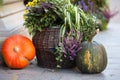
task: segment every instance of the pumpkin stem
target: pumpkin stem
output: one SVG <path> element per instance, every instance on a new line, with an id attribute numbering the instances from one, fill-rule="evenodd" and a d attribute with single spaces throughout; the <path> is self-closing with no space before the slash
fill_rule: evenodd
<path id="1" fill-rule="evenodd" d="M 92 42 L 93 37 L 97 34 L 99 33 L 99 29 L 96 29 L 96 32 L 91 36 L 90 37 L 88 40 L 90 42 Z"/>
<path id="2" fill-rule="evenodd" d="M 18 47 L 14 47 L 14 50 L 16 53 L 19 52 L 19 48 Z"/>

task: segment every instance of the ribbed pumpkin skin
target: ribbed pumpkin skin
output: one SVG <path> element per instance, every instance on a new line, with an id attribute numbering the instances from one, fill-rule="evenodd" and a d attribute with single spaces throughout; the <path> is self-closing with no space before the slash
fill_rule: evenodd
<path id="1" fill-rule="evenodd" d="M 18 34 L 14 34 L 16 35 L 13 35 L 9 37 L 3 42 L 2 47 L 2 54 L 6 64 L 7 64 L 8 67 L 16 69 L 25 68 L 27 65 L 28 67 L 29 61 L 33 59 L 35 55 L 35 48 L 31 40 L 28 38 L 24 36 Z"/>
<path id="2" fill-rule="evenodd" d="M 106 68 L 107 64 L 107 56 L 106 51 L 103 45 L 98 43 L 94 41 L 92 42 L 86 42 L 88 41 L 84 42 L 81 44 L 82 48 L 80 52 L 78 54 L 76 60 L 76 64 L 79 70 L 83 73 L 100 73 L 101 72 Z"/>

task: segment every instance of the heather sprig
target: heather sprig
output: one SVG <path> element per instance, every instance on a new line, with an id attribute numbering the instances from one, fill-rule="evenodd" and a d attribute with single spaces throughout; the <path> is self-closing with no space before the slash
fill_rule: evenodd
<path id="1" fill-rule="evenodd" d="M 119 13 L 119 11 L 111 11 L 109 7 L 108 6 L 104 6 L 106 7 L 104 8 L 103 13 L 105 17 L 109 22 L 110 18 L 114 17 L 115 15 Z"/>
<path id="2" fill-rule="evenodd" d="M 57 55 L 56 59 L 58 62 L 62 62 L 63 57 L 65 58 L 69 58 L 68 59 L 73 61 L 73 59 L 74 61 L 76 57 L 78 52 L 80 51 L 82 47 L 81 46 L 82 36 L 83 38 L 82 34 L 79 33 L 81 32 L 77 32 L 74 30 L 71 30 L 69 33 L 67 32 L 65 37 L 64 35 L 63 42 L 58 44 L 60 45 L 56 47 L 57 51 L 56 53 Z M 56 65 L 59 66 L 60 68 L 60 65 Z M 77 34 L 77 38 L 76 36 Z"/>
<path id="3" fill-rule="evenodd" d="M 65 50 L 64 51 L 64 57 L 69 57 L 70 60 L 74 60 L 77 54 L 81 49 L 82 48 L 80 44 L 81 44 L 82 38 L 82 36 L 79 32 L 77 33 L 78 37 L 76 37 L 76 32 L 72 30 L 71 33 L 67 33 L 67 37 L 64 37 L 63 45 Z"/>

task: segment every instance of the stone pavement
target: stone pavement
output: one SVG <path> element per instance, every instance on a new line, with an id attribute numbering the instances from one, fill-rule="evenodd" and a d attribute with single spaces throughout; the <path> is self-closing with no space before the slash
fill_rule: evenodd
<path id="1" fill-rule="evenodd" d="M 105 46 L 107 52 L 108 58 L 108 63 L 107 67 L 102 73 L 98 74 L 83 74 L 78 71 L 75 69 L 66 69 L 54 70 L 43 68 L 38 67 L 35 62 L 27 67 L 27 68 L 19 70 L 13 70 L 6 67 L 0 67 L 0 80 L 120 80 L 120 49 L 120 35 L 119 37 L 120 31 L 120 14 L 119 14 L 113 18 L 112 19 L 108 25 L 108 29 L 99 33 L 99 34 L 95 36 L 94 40 L 101 43 Z M 117 7 L 117 10 L 119 10 L 120 12 L 120 8 L 118 8 L 119 5 L 120 5 L 120 1 L 118 0 L 109 0 L 110 2 L 110 8 L 113 9 Z"/>

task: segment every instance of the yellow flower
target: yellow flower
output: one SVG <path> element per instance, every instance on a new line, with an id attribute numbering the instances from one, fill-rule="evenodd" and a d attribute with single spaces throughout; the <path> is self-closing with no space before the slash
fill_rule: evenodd
<path id="1" fill-rule="evenodd" d="M 29 12 L 29 10 L 24 10 L 24 14 L 26 14 L 30 13 Z M 23 16 L 24 21 L 26 18 L 26 16 L 24 15 Z"/>
<path id="2" fill-rule="evenodd" d="M 26 18 L 25 14 L 24 16 L 23 14 L 23 20 L 27 19 Z"/>
<path id="3" fill-rule="evenodd" d="M 29 7 L 34 7 L 40 0 L 34 0 L 31 2 L 27 2 L 29 3 L 25 5 Z"/>
<path id="4" fill-rule="evenodd" d="M 29 10 L 25 10 L 24 13 L 25 14 L 29 13 Z"/>
<path id="5" fill-rule="evenodd" d="M 39 1 L 37 0 L 33 0 L 34 3 L 37 3 Z"/>
<path id="6" fill-rule="evenodd" d="M 27 2 L 29 3 L 25 6 L 31 7 L 34 7 L 35 4 L 32 2 Z"/>

